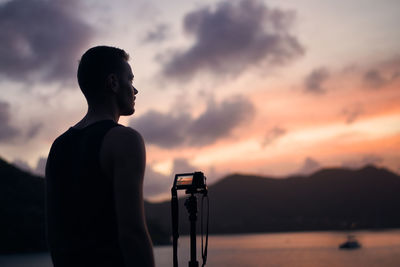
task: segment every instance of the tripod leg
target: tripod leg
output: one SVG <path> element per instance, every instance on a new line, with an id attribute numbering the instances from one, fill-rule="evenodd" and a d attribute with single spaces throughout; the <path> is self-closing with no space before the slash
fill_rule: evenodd
<path id="1" fill-rule="evenodd" d="M 186 200 L 185 205 L 189 213 L 190 227 L 190 242 L 191 246 L 190 250 L 191 258 L 189 262 L 189 267 L 198 267 L 198 263 L 196 255 L 196 226 L 197 214 L 196 216 L 197 210 L 197 199 L 193 194 Z"/>

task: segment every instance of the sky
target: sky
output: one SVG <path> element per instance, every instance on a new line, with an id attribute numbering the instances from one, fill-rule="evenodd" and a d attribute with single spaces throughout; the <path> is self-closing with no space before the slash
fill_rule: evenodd
<path id="1" fill-rule="evenodd" d="M 230 173 L 256 174 L 278 178 L 296 174 L 308 174 L 325 167 L 359 168 L 369 163 L 400 174 L 400 36 L 398 32 L 400 1 L 352 0 L 348 1 L 286 0 L 165 1 L 145 0 L 130 1 L 78 0 L 0 0 L 0 157 L 25 169 L 39 174 L 43 173 L 48 152 L 54 139 L 83 117 L 88 107 L 76 81 L 76 71 L 80 56 L 91 46 L 108 45 L 122 48 L 130 54 L 130 61 L 135 77 L 134 85 L 138 90 L 134 116 L 120 118 L 121 124 L 135 128 L 143 135 L 148 153 L 144 188 L 145 198 L 152 201 L 166 199 L 175 173 L 202 170 L 211 184 Z"/>

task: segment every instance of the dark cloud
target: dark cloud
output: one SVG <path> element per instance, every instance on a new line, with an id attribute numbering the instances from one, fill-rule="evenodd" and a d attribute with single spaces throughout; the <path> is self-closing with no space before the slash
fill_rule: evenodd
<path id="1" fill-rule="evenodd" d="M 6 102 L 4 102 L 0 100 L 0 142 L 3 142 L 8 141 L 19 135 L 19 131 L 14 127 L 10 124 L 10 105 Z"/>
<path id="2" fill-rule="evenodd" d="M 279 127 L 275 127 L 271 129 L 270 129 L 265 136 L 263 141 L 262 141 L 261 145 L 263 148 L 268 145 L 272 143 L 277 139 L 286 134 L 287 130 Z"/>
<path id="3" fill-rule="evenodd" d="M 321 168 L 320 162 L 319 164 L 316 160 L 315 160 L 310 157 L 307 157 L 304 161 L 303 165 L 297 172 L 298 174 L 309 175 L 315 172 Z"/>
<path id="4" fill-rule="evenodd" d="M 342 110 L 342 114 L 345 116 L 347 125 L 348 124 L 350 124 L 354 122 L 364 113 L 364 109 L 362 105 L 360 104 L 355 104 L 352 106 L 347 107 Z"/>
<path id="5" fill-rule="evenodd" d="M 168 148 L 181 145 L 188 139 L 187 135 L 187 131 L 188 125 L 192 124 L 192 117 L 188 114 L 178 114 L 180 115 L 165 114 L 155 111 L 150 111 L 140 117 L 135 119 L 131 121 L 131 126 L 139 130 L 146 140 L 148 142 L 159 146 Z"/>
<path id="6" fill-rule="evenodd" d="M 49 1 L 43 0 L 14 0 L 0 5 L 0 34 L 2 42 L 0 49 L 0 75 L 12 80 L 24 82 L 29 82 L 38 79 L 44 79 L 48 81 L 59 80 L 65 81 L 75 77 L 75 74 L 82 47 L 86 45 L 92 35 L 93 31 L 79 16 L 80 6 L 78 6 L 78 1 L 56 0 Z"/>
<path id="7" fill-rule="evenodd" d="M 394 80 L 400 77 L 400 70 L 395 72 L 392 74 L 391 80 Z"/>
<path id="8" fill-rule="evenodd" d="M 240 124 L 251 119 L 254 112 L 253 104 L 248 100 L 243 97 L 237 97 L 226 100 L 219 104 L 212 100 L 209 101 L 206 111 L 199 116 L 199 117 L 192 121 L 188 128 L 187 135 L 190 144 L 195 146 L 200 145 L 204 145 L 213 143 L 217 140 L 230 134 L 233 129 Z"/>
<path id="9" fill-rule="evenodd" d="M 210 100 L 205 111 L 196 118 L 194 118 L 189 114 L 185 113 L 181 114 L 165 114 L 155 111 L 150 111 L 138 118 L 133 120 L 130 125 L 141 132 L 147 142 L 153 144 L 166 148 L 170 148 L 184 145 L 193 146 L 199 146 L 211 144 L 224 137 L 229 136 L 234 128 L 247 121 L 251 120 L 254 110 L 253 104 L 248 100 L 241 96 L 237 96 L 223 101 L 219 104 L 212 100 Z"/>
<path id="10" fill-rule="evenodd" d="M 319 67 L 321 68 L 314 69 L 310 74 L 306 76 L 304 83 L 306 92 L 312 92 L 310 93 L 320 94 L 325 92 L 325 88 L 323 88 L 323 84 L 329 77 L 329 71 L 324 67 Z"/>
<path id="11" fill-rule="evenodd" d="M 35 123 L 33 124 L 32 124 L 28 130 L 27 134 L 26 132 L 26 137 L 29 139 L 31 139 L 35 137 L 40 131 L 43 126 L 43 124 L 41 123 Z"/>
<path id="12" fill-rule="evenodd" d="M 143 42 L 149 43 L 153 42 L 157 42 L 158 43 L 167 39 L 167 37 L 169 29 L 168 25 L 164 24 L 159 24 L 161 25 L 158 25 L 152 30 L 148 32 L 143 40 Z"/>
<path id="13" fill-rule="evenodd" d="M 187 14 L 184 19 L 183 25 L 186 33 L 194 37 L 194 44 L 185 51 L 174 54 L 168 62 L 164 65 L 163 74 L 167 77 L 178 79 L 189 79 L 199 72 L 207 72 L 219 77 L 224 76 L 236 76 L 250 67 L 255 66 L 266 68 L 284 64 L 303 54 L 305 50 L 295 37 L 290 34 L 289 30 L 294 18 L 294 12 L 272 9 L 266 6 L 263 2 L 255 0 L 243 0 L 239 2 L 228 1 L 220 2 L 214 10 L 209 7 L 200 9 Z"/>
<path id="14" fill-rule="evenodd" d="M 366 85 L 370 88 L 378 89 L 384 86 L 389 82 L 390 82 L 390 79 L 387 78 L 383 76 L 383 75 L 380 71 L 374 69 L 367 71 L 364 75 L 363 80 Z"/>
<path id="15" fill-rule="evenodd" d="M 362 81 L 366 88 L 373 89 L 380 89 L 390 84 L 396 80 L 400 77 L 400 57 L 394 57 L 390 59 L 379 63 L 378 63 L 373 66 L 370 66 L 370 68 L 362 74 Z"/>

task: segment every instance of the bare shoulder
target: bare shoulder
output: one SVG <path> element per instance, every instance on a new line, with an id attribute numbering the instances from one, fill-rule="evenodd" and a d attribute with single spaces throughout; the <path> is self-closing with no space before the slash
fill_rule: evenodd
<path id="1" fill-rule="evenodd" d="M 142 140 L 142 137 L 139 132 L 132 128 L 120 125 L 120 126 L 110 129 L 106 136 L 108 138 L 112 138 L 110 139 L 117 138 L 121 138 L 138 139 Z"/>
<path id="2" fill-rule="evenodd" d="M 115 164 L 123 164 L 126 162 L 135 162 L 135 165 L 141 165 L 145 164 L 145 147 L 143 139 L 139 132 L 129 127 L 122 126 L 118 126 L 111 129 L 105 136 L 103 140 L 100 156 L 101 164 L 104 169 L 108 172 L 115 167 Z"/>
<path id="3" fill-rule="evenodd" d="M 113 147 L 117 147 L 117 148 L 125 150 L 126 149 L 131 149 L 134 147 L 140 148 L 140 147 L 144 146 L 144 142 L 142 137 L 139 132 L 129 127 L 121 126 L 117 127 L 115 127 L 110 130 L 106 135 L 104 138 L 103 144 L 107 146 L 110 145 Z"/>

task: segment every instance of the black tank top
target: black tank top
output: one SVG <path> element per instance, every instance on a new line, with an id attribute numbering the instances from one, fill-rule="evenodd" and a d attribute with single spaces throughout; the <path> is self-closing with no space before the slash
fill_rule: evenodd
<path id="1" fill-rule="evenodd" d="M 103 173 L 100 167 L 100 151 L 103 138 L 110 129 L 120 125 L 111 120 L 104 120 L 92 124 L 82 129 L 71 128 L 54 141 L 49 154 L 46 171 L 46 179 L 47 227 L 48 243 L 55 266 L 123 266 L 123 258 L 118 242 L 118 232 L 114 200 L 113 181 Z"/>

